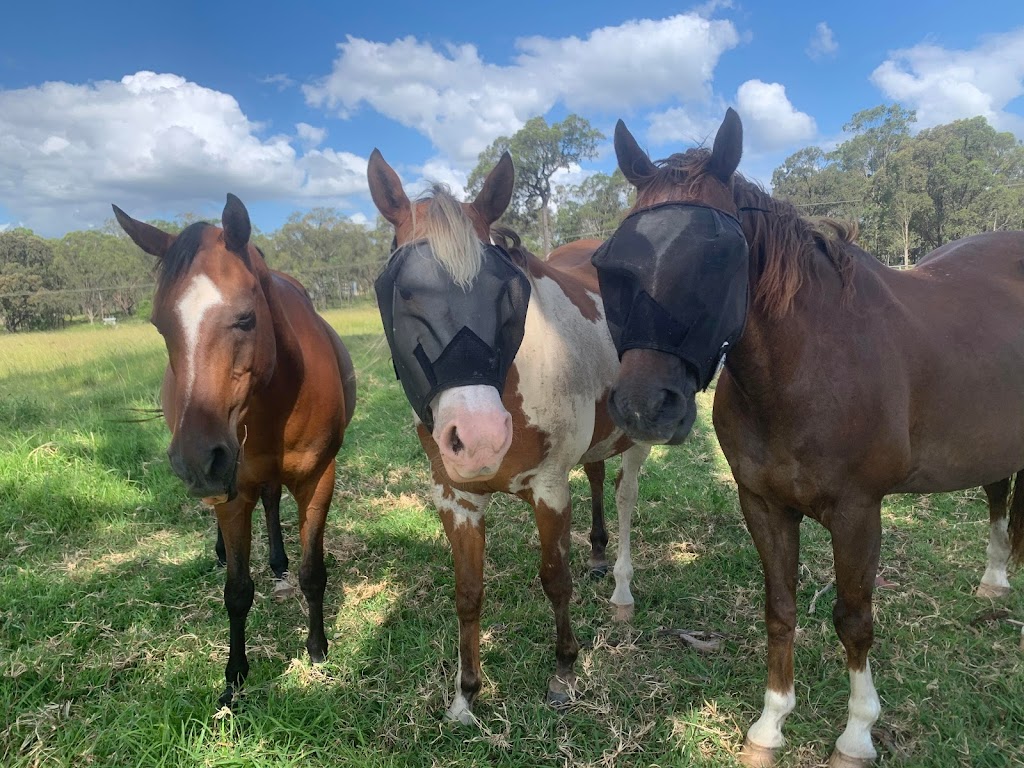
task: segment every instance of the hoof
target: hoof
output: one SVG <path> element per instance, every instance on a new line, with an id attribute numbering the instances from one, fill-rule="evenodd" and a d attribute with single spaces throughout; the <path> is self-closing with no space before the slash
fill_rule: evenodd
<path id="1" fill-rule="evenodd" d="M 565 678 L 556 675 L 550 680 L 546 698 L 547 703 L 552 706 L 558 708 L 568 705 L 574 699 L 575 675 Z"/>
<path id="2" fill-rule="evenodd" d="M 227 685 L 224 691 L 219 698 L 219 703 L 222 708 L 226 708 L 233 711 L 237 711 L 240 703 L 240 693 L 233 685 Z"/>
<path id="3" fill-rule="evenodd" d="M 983 582 L 978 587 L 975 593 L 977 597 L 995 599 L 1002 598 L 1008 595 L 1011 591 L 1010 587 L 999 586 L 988 584 Z"/>
<path id="4" fill-rule="evenodd" d="M 634 616 L 634 604 L 618 605 L 613 603 L 613 620 L 617 622 L 624 623 L 631 622 Z"/>
<path id="5" fill-rule="evenodd" d="M 469 707 L 462 701 L 457 701 L 445 711 L 444 717 L 446 721 L 459 723 L 465 726 L 471 726 L 476 724 L 476 719 Z"/>
<path id="6" fill-rule="evenodd" d="M 746 738 L 738 757 L 739 763 L 750 768 L 772 768 L 776 763 L 775 756 L 776 750 L 758 745 Z"/>
<path id="7" fill-rule="evenodd" d="M 275 577 L 274 583 L 273 596 L 276 602 L 282 602 L 291 598 L 297 594 L 297 590 L 295 586 L 288 581 L 287 577 Z"/>
<path id="8" fill-rule="evenodd" d="M 589 565 L 589 578 L 592 580 L 601 580 L 606 576 L 609 570 L 609 564 L 606 562 L 591 562 Z"/>
<path id="9" fill-rule="evenodd" d="M 836 749 L 835 749 L 830 757 L 828 764 L 828 768 L 868 768 L 874 764 L 874 758 L 860 758 L 848 756 Z"/>

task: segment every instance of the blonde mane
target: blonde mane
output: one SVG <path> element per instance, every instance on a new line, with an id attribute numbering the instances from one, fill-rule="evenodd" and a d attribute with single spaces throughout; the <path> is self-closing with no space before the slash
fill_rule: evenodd
<path id="1" fill-rule="evenodd" d="M 480 241 L 472 223 L 447 185 L 435 182 L 430 189 L 417 199 L 416 203 L 426 203 L 426 215 L 420 230 L 430 245 L 435 257 L 445 268 L 456 284 L 464 289 L 468 289 L 480 270 L 482 261 Z M 412 207 L 414 231 L 416 228 L 416 211 L 418 207 L 415 203 Z"/>

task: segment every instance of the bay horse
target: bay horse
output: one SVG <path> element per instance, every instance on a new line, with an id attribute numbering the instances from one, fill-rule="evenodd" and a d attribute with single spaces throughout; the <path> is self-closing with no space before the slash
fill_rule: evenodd
<path id="1" fill-rule="evenodd" d="M 1024 556 L 1024 500 L 1018 484 L 1007 521 L 1008 479 L 1024 467 L 1024 232 L 990 232 L 944 245 L 907 272 L 890 269 L 855 244 L 853 227 L 830 221 L 812 223 L 735 172 L 742 153 L 742 124 L 730 108 L 710 149 L 697 148 L 654 164 L 620 120 L 614 133 L 618 165 L 637 190 L 636 206 L 595 260 L 607 304 L 612 293 L 629 342 L 609 404 L 615 422 L 635 439 L 680 442 L 692 426 L 695 390 L 708 384 L 701 372 L 727 352 L 714 397 L 713 425 L 736 482 L 742 514 L 762 562 L 765 580 L 768 678 L 762 716 L 748 731 L 742 754 L 747 765 L 770 765 L 783 741 L 782 724 L 795 705 L 793 653 L 800 522 L 806 516 L 820 522 L 831 534 L 837 595 L 832 622 L 846 652 L 851 691 L 847 726 L 836 742 L 831 766 L 864 766 L 877 757 L 870 730 L 881 712 L 867 656 L 873 640 L 872 595 L 879 560 L 882 498 L 888 494 L 937 492 L 984 486 L 990 505 L 989 561 L 978 592 L 985 596 L 1007 592 L 1007 560 Z M 731 280 L 744 289 L 745 321 L 723 284 Z M 664 319 L 645 338 L 629 313 Z M 686 357 L 672 352 L 683 348 L 699 351 Z"/>
<path id="2" fill-rule="evenodd" d="M 455 694 L 445 716 L 467 724 L 474 722 L 472 706 L 482 684 L 479 642 L 485 538 L 484 513 L 493 492 L 513 494 L 532 506 L 541 546 L 540 580 L 554 611 L 556 630 L 556 668 L 546 695 L 552 705 L 568 702 L 575 679 L 574 666 L 579 647 L 568 618 L 572 584 L 569 566 L 571 507 L 569 472 L 582 463 L 590 482 L 593 517 L 591 567 L 601 568 L 607 536 L 603 521 L 604 459 L 622 454 L 616 493 L 620 538 L 615 567 L 615 619 L 632 617 L 630 519 L 637 502 L 639 469 L 650 449 L 632 444 L 612 423 L 606 407 L 607 394 L 619 366 L 608 332 L 590 257 L 600 241 L 578 241 L 555 250 L 545 262 L 527 252 L 510 230 L 491 229 L 511 201 L 514 173 L 510 155 L 504 154 L 472 203 L 461 203 L 442 185 L 436 185 L 423 197 L 411 203 L 394 171 L 375 148 L 368 163 L 368 182 L 375 205 L 395 229 L 394 252 L 377 283 L 378 298 L 395 366 L 415 412 L 416 432 L 432 467 L 432 497 L 453 552 L 459 632 L 459 667 L 455 677 Z"/>
<path id="3" fill-rule="evenodd" d="M 134 219 L 113 205 L 118 224 L 141 249 L 157 258 L 159 270 L 151 320 L 166 342 L 168 362 L 161 389 L 163 413 L 172 435 L 168 453 L 171 468 L 193 495 L 214 506 L 225 549 L 226 569 L 224 600 L 230 623 L 230 646 L 221 705 L 231 706 L 249 671 L 245 647 L 245 623 L 255 595 L 250 573 L 251 515 L 262 494 L 267 514 L 277 511 L 282 485 L 292 492 L 298 507 L 302 557 L 298 581 L 308 605 L 309 625 L 306 647 L 313 663 L 324 661 L 328 646 L 323 624 L 323 599 L 326 583 L 323 549 L 324 526 L 334 490 L 336 457 L 356 405 L 355 377 L 350 355 L 334 330 L 317 314 L 303 286 L 288 275 L 269 269 L 260 250 L 250 242 L 251 225 L 247 209 L 237 197 L 228 193 L 220 227 L 205 223 L 192 224 L 176 236 Z"/>

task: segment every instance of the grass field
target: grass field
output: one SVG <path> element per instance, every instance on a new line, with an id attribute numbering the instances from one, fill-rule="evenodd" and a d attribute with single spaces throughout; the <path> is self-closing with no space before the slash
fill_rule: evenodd
<path id="1" fill-rule="evenodd" d="M 450 555 L 441 527 L 427 501 L 427 465 L 414 435 L 409 408 L 393 376 L 375 308 L 364 307 L 327 314 L 352 351 L 361 388 L 358 408 L 339 460 L 337 491 L 328 526 L 327 663 L 314 669 L 305 658 L 303 601 L 274 602 L 262 521 L 256 514 L 254 560 L 257 595 L 249 621 L 250 672 L 243 709 L 233 714 L 215 710 L 227 654 L 227 620 L 222 603 L 223 576 L 213 558 L 214 524 L 208 511 L 186 496 L 164 457 L 168 437 L 162 422 L 124 423 L 156 400 L 165 355 L 159 337 L 147 324 L 0 337 L 0 763 L 4 766 L 727 766 L 760 708 L 765 683 L 762 580 L 758 560 L 740 519 L 734 488 L 710 426 L 708 395 L 693 437 L 681 448 L 656 448 L 643 473 L 634 537 L 636 617 L 628 627 L 610 622 L 611 582 L 586 578 L 588 493 L 582 470 L 574 473 L 573 621 L 584 648 L 579 659 L 580 699 L 565 712 L 544 705 L 546 682 L 554 667 L 554 625 L 537 576 L 537 537 L 526 505 L 497 497 L 489 513 L 482 648 L 485 682 L 476 710 L 480 728 L 451 725 L 440 717 L 452 693 L 458 645 Z M 1024 764 L 1024 670 L 1019 628 L 1005 619 L 1024 620 L 1024 580 L 1015 575 L 1016 593 L 994 605 L 971 596 L 984 568 L 988 515 L 979 490 L 947 495 L 892 497 L 884 510 L 883 574 L 898 587 L 878 592 L 872 669 L 884 709 L 875 734 L 883 766 L 1004 766 Z M 796 657 L 798 706 L 788 722 L 782 766 L 822 765 L 845 722 L 848 687 L 842 651 L 831 626 L 831 594 L 809 615 L 811 597 L 831 579 L 831 554 L 825 533 L 811 521 L 804 525 Z M 722 650 L 702 656 L 662 629 L 714 630 L 726 637 Z M 289 556 L 299 559 L 294 504 L 287 497 L 281 513 Z"/>

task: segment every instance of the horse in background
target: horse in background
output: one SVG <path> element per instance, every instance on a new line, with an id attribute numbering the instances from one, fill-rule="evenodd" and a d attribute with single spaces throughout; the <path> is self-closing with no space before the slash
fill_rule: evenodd
<path id="1" fill-rule="evenodd" d="M 872 595 L 880 553 L 882 498 L 890 493 L 928 493 L 984 486 L 990 505 L 988 564 L 978 591 L 984 597 L 1007 592 L 1007 560 L 1024 556 L 1024 492 L 1019 485 L 1024 456 L 1024 232 L 992 232 L 945 244 L 908 271 L 892 270 L 854 244 L 854 230 L 837 222 L 813 223 L 736 172 L 742 152 L 742 125 L 730 108 L 710 150 L 696 148 L 654 164 L 620 120 L 614 133 L 618 165 L 638 192 L 634 209 L 595 259 L 613 335 L 629 341 L 609 404 L 616 423 L 635 439 L 681 442 L 694 422 L 694 391 L 708 384 L 716 364 L 725 356 L 714 399 L 714 427 L 734 476 L 744 519 L 760 556 L 765 576 L 768 682 L 761 718 L 749 729 L 742 757 L 748 765 L 771 765 L 783 739 L 782 724 L 795 705 L 793 653 L 800 522 L 810 516 L 830 531 L 836 575 L 835 629 L 846 651 L 851 690 L 848 721 L 831 757 L 830 766 L 865 766 L 877 757 L 870 730 L 881 712 L 867 656 L 873 640 Z M 1007 518 L 1008 479 L 1017 473 L 1018 482 Z"/>
<path id="2" fill-rule="evenodd" d="M 546 696 L 553 705 L 568 702 L 575 679 L 574 665 L 579 647 L 568 616 L 572 582 L 569 566 L 571 507 L 569 472 L 579 463 L 585 467 L 593 498 L 592 567 L 599 567 L 604 556 L 603 495 L 604 459 L 623 454 L 616 493 L 620 537 L 612 602 L 620 619 L 632 616 L 630 522 L 637 502 L 639 469 L 650 447 L 634 445 L 612 423 L 605 404 L 619 361 L 607 330 L 590 256 L 600 241 L 586 240 L 562 246 L 544 262 L 527 252 L 511 231 L 490 229 L 510 203 L 514 178 L 511 157 L 505 153 L 472 203 L 461 203 L 441 184 L 411 203 L 394 171 L 375 148 L 368 165 L 369 188 L 377 208 L 395 228 L 395 251 L 377 282 L 378 299 L 395 366 L 415 412 L 418 437 L 429 460 L 433 477 L 432 497 L 453 552 L 460 639 L 454 698 L 445 715 L 466 724 L 473 722 L 472 706 L 482 684 L 479 644 L 485 538 L 484 514 L 493 492 L 514 494 L 532 506 L 540 540 L 542 585 L 555 613 L 557 666 Z"/>
<path id="3" fill-rule="evenodd" d="M 268 519 L 277 509 L 283 484 L 297 500 L 302 557 L 298 581 L 309 608 L 309 628 L 306 647 L 313 663 L 324 661 L 328 646 L 323 624 L 323 597 L 327 583 L 322 547 L 325 523 L 335 484 L 335 459 L 356 404 L 355 376 L 350 356 L 338 335 L 316 312 L 303 287 L 291 277 L 268 268 L 259 249 L 250 242 L 251 226 L 248 212 L 238 197 L 228 194 L 220 227 L 196 222 L 176 236 L 134 219 L 113 205 L 118 223 L 140 248 L 158 259 L 159 271 L 151 321 L 164 338 L 169 358 L 161 390 L 163 413 L 172 435 L 168 455 L 172 469 L 191 494 L 213 505 L 223 538 L 226 573 L 224 600 L 230 622 L 230 646 L 221 705 L 231 706 L 249 671 L 245 647 L 245 623 L 255 595 L 250 571 L 251 515 L 263 495 L 272 543 L 275 529 Z"/>

